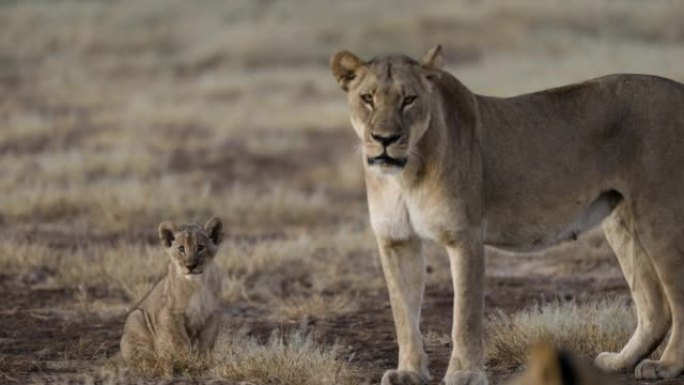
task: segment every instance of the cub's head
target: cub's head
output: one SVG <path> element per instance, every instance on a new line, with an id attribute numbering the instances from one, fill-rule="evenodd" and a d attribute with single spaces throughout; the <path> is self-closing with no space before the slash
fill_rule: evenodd
<path id="1" fill-rule="evenodd" d="M 222 238 L 222 223 L 219 218 L 213 217 L 203 226 L 196 224 L 184 224 L 179 226 L 170 221 L 165 221 L 161 222 L 158 228 L 160 242 L 173 262 L 178 271 L 188 278 L 201 275 L 206 267 L 212 262 Z"/>
<path id="2" fill-rule="evenodd" d="M 362 141 L 365 158 L 369 168 L 382 174 L 392 174 L 400 172 L 411 159 L 416 144 L 428 128 L 431 118 L 431 108 L 434 104 L 433 98 L 434 80 L 439 77 L 443 63 L 442 47 L 438 46 L 428 52 L 420 62 L 402 55 L 394 55 L 379 57 L 366 62 L 348 51 L 341 51 L 332 56 L 330 64 L 332 72 L 343 90 L 347 92 L 352 124 Z"/>

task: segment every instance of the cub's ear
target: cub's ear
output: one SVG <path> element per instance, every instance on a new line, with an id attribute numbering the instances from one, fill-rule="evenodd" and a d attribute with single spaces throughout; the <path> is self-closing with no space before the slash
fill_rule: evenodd
<path id="1" fill-rule="evenodd" d="M 223 225 L 221 220 L 217 217 L 212 217 L 205 225 L 205 229 L 209 235 L 210 239 L 212 240 L 215 245 L 219 245 L 221 243 L 223 236 Z"/>
<path id="2" fill-rule="evenodd" d="M 580 357 L 574 355 L 563 349 L 557 349 L 548 341 L 535 344 L 530 350 L 526 372 L 517 381 L 510 384 L 517 384 L 521 385 L 534 384 L 563 385 L 582 384 L 586 383 L 610 385 L 617 384 L 615 378 L 603 372 L 587 361 Z"/>
<path id="3" fill-rule="evenodd" d="M 441 45 L 437 45 L 428 51 L 423 57 L 421 61 L 421 66 L 426 69 L 431 70 L 442 70 L 444 65 L 444 58 L 443 51 Z"/>
<path id="4" fill-rule="evenodd" d="M 333 55 L 330 60 L 330 65 L 333 76 L 334 76 L 343 90 L 348 91 L 349 84 L 356 76 L 358 70 L 366 64 L 359 58 L 347 50 L 342 50 Z"/>
<path id="5" fill-rule="evenodd" d="M 540 383 L 562 385 L 564 377 L 563 369 L 565 368 L 568 374 L 572 375 L 573 370 L 569 368 L 569 355 L 556 349 L 549 342 L 540 342 L 530 348 L 528 359 L 528 375 Z"/>
<path id="6" fill-rule="evenodd" d="M 158 229 L 158 233 L 161 244 L 166 248 L 171 246 L 175 238 L 175 233 L 178 229 L 176 224 L 167 220 L 160 223 Z"/>

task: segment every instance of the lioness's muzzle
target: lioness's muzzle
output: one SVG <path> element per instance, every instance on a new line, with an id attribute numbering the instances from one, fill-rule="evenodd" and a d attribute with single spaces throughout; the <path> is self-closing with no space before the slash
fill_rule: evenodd
<path id="1" fill-rule="evenodd" d="M 375 157 L 371 157 L 367 158 L 368 164 L 371 165 L 383 165 L 400 167 L 404 167 L 407 162 L 407 158 L 393 158 L 389 156 L 386 152 L 382 152 L 384 153 Z"/>

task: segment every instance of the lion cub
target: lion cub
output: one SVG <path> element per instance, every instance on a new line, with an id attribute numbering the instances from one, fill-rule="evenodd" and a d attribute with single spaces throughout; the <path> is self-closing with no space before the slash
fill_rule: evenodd
<path id="1" fill-rule="evenodd" d="M 214 216 L 204 227 L 196 224 L 184 224 L 179 226 L 169 221 L 165 221 L 160 224 L 158 230 L 161 243 L 170 258 L 166 276 L 161 279 L 127 317 L 120 345 L 122 358 L 127 365 L 135 366 L 145 362 L 157 362 L 161 359 L 173 357 L 173 354 L 197 351 L 205 353 L 211 350 L 218 333 L 220 314 L 218 310 L 218 298 L 220 293 L 221 277 L 213 260 L 222 239 L 222 221 Z"/>

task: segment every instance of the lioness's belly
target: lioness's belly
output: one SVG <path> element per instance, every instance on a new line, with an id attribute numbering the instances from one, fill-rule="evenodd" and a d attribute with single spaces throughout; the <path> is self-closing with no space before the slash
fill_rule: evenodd
<path id="1" fill-rule="evenodd" d="M 611 190 L 601 194 L 594 200 L 579 205 L 576 210 L 561 210 L 557 212 L 552 211 L 544 212 L 540 211 L 539 215 L 519 220 L 519 216 L 509 213 L 498 216 L 494 215 L 487 218 L 485 231 L 485 244 L 506 250 L 519 252 L 540 250 L 568 240 L 575 240 L 582 233 L 601 223 L 603 219 L 609 215 L 622 198 L 618 192 Z"/>

